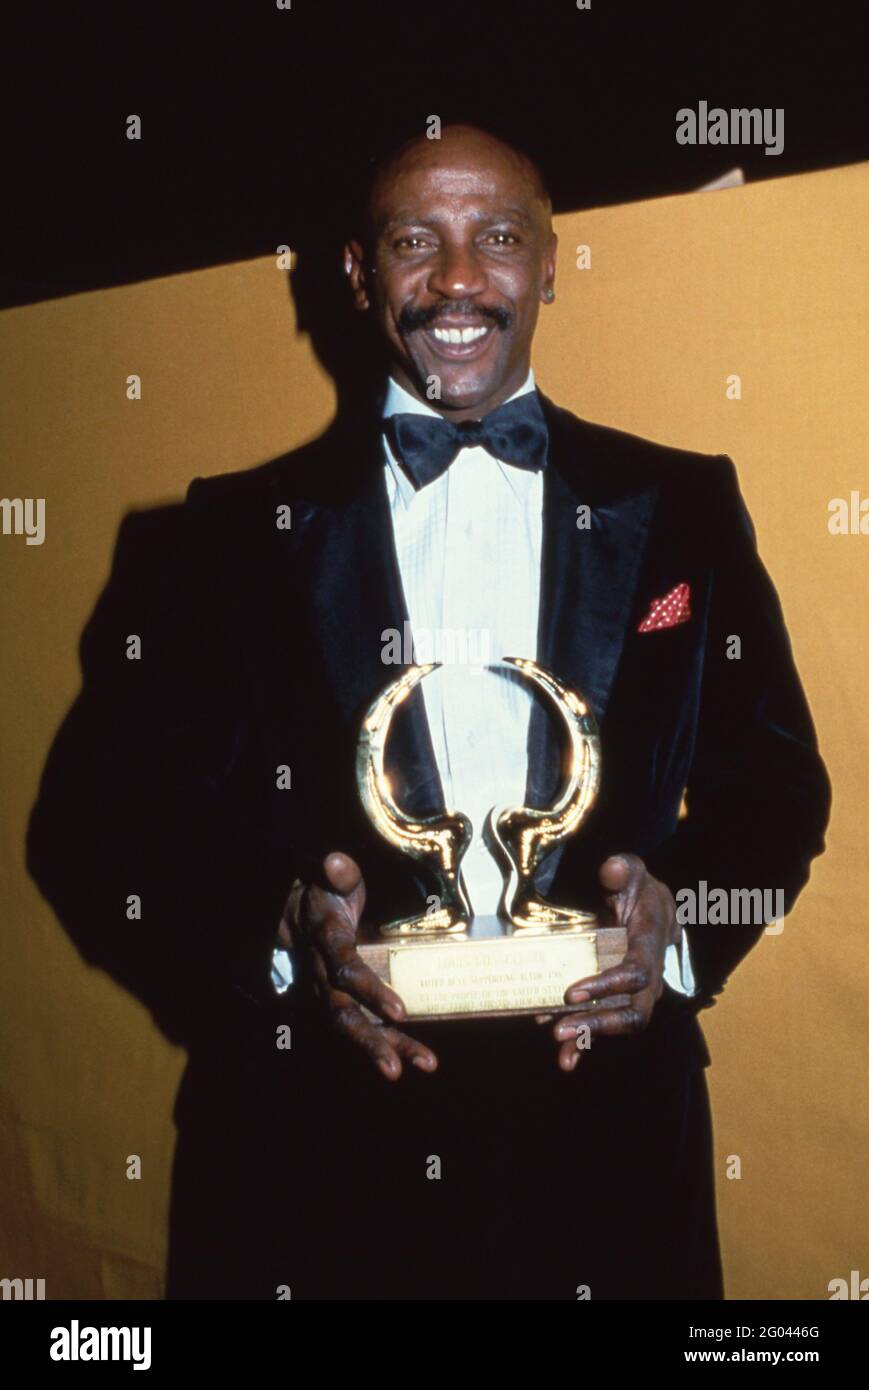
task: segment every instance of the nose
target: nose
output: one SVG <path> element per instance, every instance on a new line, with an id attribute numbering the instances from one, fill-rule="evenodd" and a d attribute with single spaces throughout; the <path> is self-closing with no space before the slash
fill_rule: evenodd
<path id="1" fill-rule="evenodd" d="M 455 243 L 443 245 L 430 271 L 426 287 L 434 295 L 454 299 L 467 298 L 481 293 L 487 288 L 487 279 L 472 245 Z"/>

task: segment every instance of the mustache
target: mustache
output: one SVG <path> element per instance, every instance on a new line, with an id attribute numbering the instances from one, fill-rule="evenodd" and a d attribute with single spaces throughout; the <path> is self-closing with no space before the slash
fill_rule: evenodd
<path id="1" fill-rule="evenodd" d="M 484 306 L 471 302 L 463 302 L 446 305 L 434 305 L 424 309 L 408 305 L 398 315 L 397 324 L 400 334 L 405 335 L 429 327 L 443 317 L 450 315 L 471 315 L 490 319 L 502 332 L 512 326 L 513 316 L 508 310 L 499 306 Z"/>

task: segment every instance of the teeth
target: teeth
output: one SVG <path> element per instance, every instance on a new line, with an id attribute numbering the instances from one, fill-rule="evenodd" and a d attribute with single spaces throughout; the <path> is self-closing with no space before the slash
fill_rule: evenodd
<path id="1" fill-rule="evenodd" d="M 466 344 L 477 340 L 490 331 L 488 327 L 468 327 L 461 329 L 456 328 L 446 329 L 436 327 L 433 331 L 436 339 L 441 342 L 453 344 Z"/>

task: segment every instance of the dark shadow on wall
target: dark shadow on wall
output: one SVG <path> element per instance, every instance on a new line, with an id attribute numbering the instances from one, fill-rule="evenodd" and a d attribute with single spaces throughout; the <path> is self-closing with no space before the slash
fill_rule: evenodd
<path id="1" fill-rule="evenodd" d="M 80 638 L 82 689 L 51 745 L 27 834 L 27 868 L 81 956 L 144 1004 L 165 1036 L 189 1054 L 174 1113 L 178 1131 L 170 1226 L 169 1297 L 271 1297 L 286 1274 L 268 1237 L 275 1189 L 257 1182 L 257 1166 L 267 1161 L 289 1190 L 304 1191 L 320 1179 L 329 1153 L 340 1155 L 347 1118 L 356 1112 L 368 1086 L 300 991 L 278 998 L 270 987 L 270 962 L 276 931 L 293 877 L 334 845 L 288 849 L 305 834 L 274 810 L 274 767 L 282 758 L 269 742 L 299 740 L 293 721 L 293 683 L 316 655 L 306 645 L 304 614 L 297 626 L 292 585 L 277 561 L 263 583 L 261 565 L 275 532 L 275 500 L 295 495 L 326 507 L 340 500 L 367 457 L 359 438 L 370 419 L 385 365 L 368 315 L 353 313 L 339 256 L 344 227 L 332 234 L 320 226 L 297 244 L 298 270 L 288 278 L 299 327 L 337 387 L 338 414 L 326 433 L 288 456 L 208 482 L 209 501 L 192 524 L 190 503 L 128 514 L 119 531 L 110 578 Z M 323 725 L 317 776 L 348 804 L 350 845 L 362 809 L 351 795 L 352 752 L 328 732 L 339 720 L 326 702 L 313 718 Z M 338 1236 L 322 1245 L 312 1223 L 300 1256 L 311 1288 L 328 1288 L 328 1271 L 315 1273 Z M 345 1071 L 344 1100 L 324 1105 L 323 1077 Z M 262 594 L 286 612 L 285 641 L 275 639 Z M 278 1028 L 291 1028 L 292 1049 L 276 1049 Z M 301 1136 L 318 1134 L 317 1158 Z M 142 642 L 138 659 L 127 659 L 135 638 Z M 278 700 L 277 717 L 263 707 Z M 140 1099 L 129 1096 L 131 1119 Z"/>
<path id="2" fill-rule="evenodd" d="M 387 364 L 371 314 L 354 312 L 340 252 L 348 233 L 347 211 L 324 213 L 293 247 L 298 264 L 287 280 L 299 335 L 304 335 L 336 387 L 337 414 L 325 433 L 293 453 L 209 482 L 215 531 L 209 532 L 211 513 L 192 524 L 188 507 L 173 504 L 130 513 L 120 526 L 110 578 L 80 638 L 82 689 L 51 747 L 28 834 L 28 868 L 86 961 L 103 968 L 147 1005 L 170 1041 L 183 1044 L 210 1033 L 215 1023 L 214 973 L 208 962 L 231 949 L 233 907 L 247 918 L 279 921 L 287 889 L 286 866 L 275 865 L 275 882 L 256 860 L 257 846 L 239 841 L 238 827 L 203 809 L 233 795 L 240 802 L 248 791 L 241 771 L 253 737 L 246 712 L 232 701 L 247 673 L 244 626 L 233 621 L 244 597 L 232 584 L 233 560 L 246 582 L 262 559 L 262 527 L 274 534 L 274 502 L 292 495 L 327 506 L 343 498 L 372 459 L 360 439 L 374 418 Z M 235 866 L 237 879 L 260 884 L 261 899 L 228 904 L 224 874 L 214 871 L 225 862 Z M 220 528 L 231 559 L 216 566 L 211 543 Z M 129 644 L 139 637 L 142 657 L 128 660 Z"/>
<path id="3" fill-rule="evenodd" d="M 336 422 L 343 427 L 370 415 L 372 404 L 381 389 L 388 367 L 387 355 L 371 311 L 357 311 L 352 304 L 350 288 L 342 264 L 342 249 L 353 223 L 344 211 L 330 214 L 322 212 L 315 225 L 300 232 L 292 249 L 296 255 L 295 267 L 288 277 L 289 292 L 294 305 L 298 333 L 307 335 L 318 361 L 333 381 L 337 397 Z"/>

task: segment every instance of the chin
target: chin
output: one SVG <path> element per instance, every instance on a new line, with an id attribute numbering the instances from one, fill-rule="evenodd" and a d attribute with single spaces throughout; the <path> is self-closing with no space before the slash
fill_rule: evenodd
<path id="1" fill-rule="evenodd" d="M 459 390 L 449 391 L 442 389 L 440 400 L 431 402 L 432 405 L 454 410 L 465 410 L 480 406 L 487 400 L 490 393 L 486 390 Z"/>
<path id="2" fill-rule="evenodd" d="M 439 405 L 454 409 L 469 409 L 488 400 L 498 389 L 498 381 L 490 379 L 482 380 L 460 374 L 447 376 L 441 372 L 441 391 L 440 402 L 432 401 L 432 405 Z"/>

